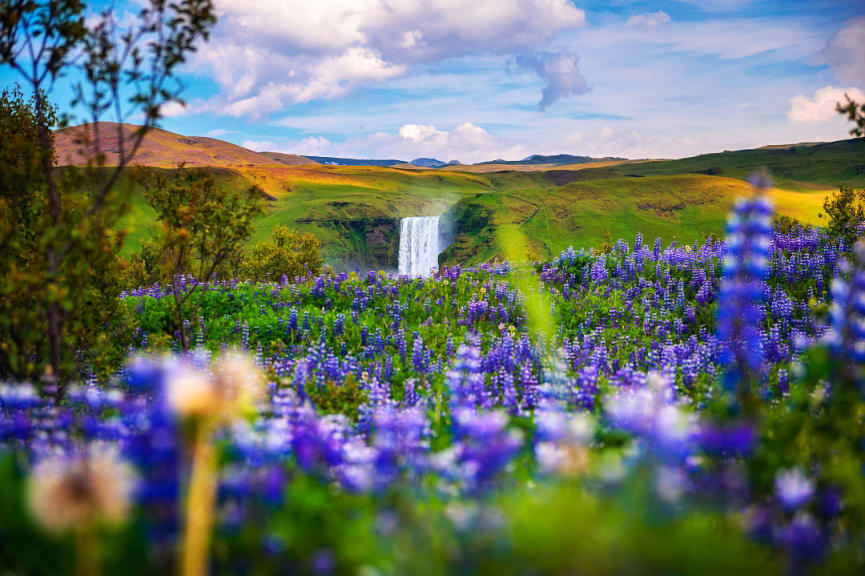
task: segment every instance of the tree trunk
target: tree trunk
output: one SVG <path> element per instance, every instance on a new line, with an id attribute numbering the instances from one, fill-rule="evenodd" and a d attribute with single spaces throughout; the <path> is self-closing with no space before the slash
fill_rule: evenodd
<path id="1" fill-rule="evenodd" d="M 35 99 L 39 136 L 40 140 L 42 169 L 45 176 L 48 190 L 48 212 L 50 219 L 51 232 L 56 233 L 59 227 L 61 212 L 61 200 L 59 190 L 53 174 L 53 147 L 45 114 L 45 101 L 38 87 L 35 91 Z M 58 402 L 62 396 L 63 390 L 61 378 L 63 315 L 60 303 L 55 296 L 49 304 L 48 317 L 49 349 L 49 359 L 50 373 L 46 371 L 44 380 L 45 392 L 56 394 Z M 52 240 L 46 248 L 47 281 L 58 285 L 61 262 L 57 250 L 56 240 Z M 55 295 L 61 291 L 56 289 Z"/>

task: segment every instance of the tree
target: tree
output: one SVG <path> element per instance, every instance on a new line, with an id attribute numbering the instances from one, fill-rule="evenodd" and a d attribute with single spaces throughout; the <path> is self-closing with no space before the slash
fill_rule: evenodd
<path id="1" fill-rule="evenodd" d="M 33 102 L 25 98 L 20 86 L 0 92 L 0 164 L 3 168 L 0 172 L 0 301 L 2 305 L 0 316 L 0 372 L 4 375 L 30 375 L 34 368 L 28 361 L 30 354 L 39 347 L 42 322 L 32 304 L 32 297 L 39 287 L 41 276 L 38 272 L 43 263 L 36 241 L 37 220 L 44 209 L 43 194 L 39 193 L 44 187 L 39 136 Z M 47 111 L 44 115 L 51 116 L 54 111 Z"/>
<path id="2" fill-rule="evenodd" d="M 279 280 L 284 275 L 291 279 L 308 274 L 317 274 L 320 270 L 323 263 L 320 251 L 320 243 L 311 233 L 305 233 L 301 234 L 283 225 L 279 225 L 274 230 L 269 240 L 260 243 L 253 247 L 244 257 L 241 268 L 241 273 L 244 278 L 256 280 Z"/>
<path id="3" fill-rule="evenodd" d="M 854 123 L 854 127 L 850 129 L 850 134 L 855 137 L 865 137 L 865 103 L 858 103 L 845 94 L 846 103 L 837 103 L 836 108 L 837 112 L 847 117 L 848 120 Z"/>
<path id="4" fill-rule="evenodd" d="M 188 351 L 190 343 L 185 320 L 196 317 L 201 297 L 194 301 L 188 314 L 184 307 L 203 282 L 211 280 L 220 265 L 235 256 L 252 233 L 254 218 L 262 213 L 265 195 L 257 186 L 244 190 L 218 186 L 212 174 L 203 170 L 188 170 L 182 167 L 173 176 L 158 175 L 144 182 L 149 200 L 163 226 L 159 247 L 172 280 L 171 290 L 174 298 L 176 319 L 183 349 Z"/>
<path id="5" fill-rule="evenodd" d="M 175 81 L 175 72 L 201 39 L 206 40 L 216 19 L 212 0 L 150 0 L 132 23 L 121 26 L 111 5 L 96 18 L 87 18 L 85 4 L 79 0 L 0 0 L 0 64 L 12 67 L 31 88 L 33 96 L 29 153 L 38 161 L 39 174 L 32 189 L 41 214 L 32 227 L 32 245 L 39 255 L 31 255 L 32 272 L 38 272 L 44 287 L 34 305 L 44 320 L 48 349 L 36 345 L 26 353 L 47 366 L 45 382 L 52 388 L 72 375 L 75 356 L 81 351 L 65 339 L 84 330 L 83 303 L 94 301 L 94 290 L 104 298 L 111 287 L 99 283 L 110 276 L 117 261 L 113 256 L 123 238 L 112 231 L 123 209 L 123 197 L 114 189 L 123 170 L 136 153 L 148 131 L 158 122 L 163 105 L 178 101 L 182 85 Z M 73 106 L 86 110 L 91 135 L 82 144 L 89 152 L 88 170 L 79 175 L 73 171 L 55 172 L 52 129 L 60 123 L 46 99 L 56 80 L 79 66 L 81 77 L 73 82 Z M 117 123 L 117 162 L 107 169 L 99 125 L 106 114 Z M 4 230 L 13 225 L 23 207 L 12 199 L 4 211 Z M 122 124 L 135 114 L 143 116 L 143 124 L 130 136 L 124 133 Z M 20 362 L 4 358 L 3 373 L 20 374 Z M 4 299 L 3 314 L 10 313 L 16 298 Z M 25 330 L 24 326 L 10 324 L 10 330 Z M 30 160 L 22 159 L 21 166 L 30 165 Z M 19 290 L 30 290 L 24 283 Z"/>
<path id="6" fill-rule="evenodd" d="M 110 207 L 118 210 L 103 210 L 94 225 L 78 228 L 74 251 L 62 263 L 63 284 L 47 279 L 45 245 L 52 240 L 46 234 L 51 228 L 45 208 L 48 203 L 47 187 L 42 165 L 42 156 L 36 98 L 26 99 L 20 87 L 0 92 L 0 163 L 3 167 L 0 186 L 0 300 L 4 303 L 0 321 L 0 372 L 4 376 L 32 377 L 40 371 L 39 359 L 46 357 L 50 347 L 44 321 L 47 301 L 59 301 L 65 320 L 64 346 L 78 353 L 66 357 L 69 365 L 80 372 L 86 366 L 99 372 L 111 358 L 105 355 L 115 347 L 116 338 L 106 336 L 112 332 L 121 310 L 116 298 L 117 289 L 114 253 L 123 237 L 113 231 L 121 204 L 112 202 Z M 71 194 L 82 182 L 74 172 L 54 175 L 58 189 L 69 198 L 61 215 L 60 226 L 71 226 L 89 198 L 87 191 Z M 55 111 L 43 100 L 43 118 L 54 119 Z"/>
<path id="7" fill-rule="evenodd" d="M 827 220 L 826 228 L 830 235 L 838 239 L 842 239 L 846 249 L 851 250 L 861 233 L 863 225 L 865 225 L 865 190 L 842 186 L 839 190 L 826 199 L 823 206 L 824 213 L 818 215 Z"/>

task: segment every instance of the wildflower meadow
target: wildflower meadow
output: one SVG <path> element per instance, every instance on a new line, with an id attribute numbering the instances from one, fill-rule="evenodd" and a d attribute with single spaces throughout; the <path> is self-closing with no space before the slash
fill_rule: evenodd
<path id="1" fill-rule="evenodd" d="M 502 573 L 810 572 L 851 573 L 863 562 L 865 495 L 862 393 L 865 340 L 865 252 L 814 227 L 773 228 L 771 204 L 758 194 L 737 204 L 730 216 L 726 237 L 688 245 L 620 239 L 608 252 L 569 249 L 550 261 L 442 268 L 426 279 L 392 275 L 329 273 L 261 282 L 215 281 L 199 287 L 200 313 L 187 327 L 195 345 L 184 354 L 177 333 L 169 333 L 172 293 L 159 284 L 125 292 L 121 302 L 137 319 L 124 367 L 102 384 L 94 377 L 70 388 L 60 404 L 25 383 L 0 388 L 1 561 L 15 573 L 159 572 L 177 567 L 185 573 L 315 574 Z"/>

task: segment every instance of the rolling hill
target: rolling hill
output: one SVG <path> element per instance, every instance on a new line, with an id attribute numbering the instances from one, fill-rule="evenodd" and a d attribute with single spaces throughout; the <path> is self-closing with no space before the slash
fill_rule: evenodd
<path id="1" fill-rule="evenodd" d="M 285 164 L 291 162 L 295 164 L 314 164 L 305 157 L 281 154 L 279 160 L 218 139 L 203 137 L 184 136 L 156 128 L 147 134 L 131 164 L 141 166 L 174 167 L 182 163 L 192 167 L 220 167 Z M 99 125 L 98 134 L 94 133 L 91 125 L 81 125 L 55 131 L 56 164 L 61 165 L 85 165 L 93 155 L 93 142 L 99 138 L 99 149 L 105 156 L 105 165 L 117 165 L 121 150 L 129 150 L 139 126 L 104 122 Z"/>
<path id="2" fill-rule="evenodd" d="M 438 168 L 421 168 L 406 164 L 387 166 L 313 164 L 299 156 L 255 152 L 210 138 L 189 138 L 161 130 L 150 134 L 134 164 L 160 169 L 172 168 L 181 162 L 211 170 L 221 185 L 234 187 L 259 185 L 271 198 L 267 212 L 259 221 L 251 241 L 256 242 L 268 237 L 275 225 L 283 224 L 315 234 L 321 241 L 327 261 L 338 268 L 395 267 L 399 238 L 399 219 L 408 216 L 443 214 L 457 225 L 456 241 L 442 254 L 442 262 L 467 264 L 500 257 L 495 231 L 504 223 L 518 225 L 530 239 L 530 252 L 539 258 L 554 255 L 568 246 L 597 246 L 607 238 L 632 238 L 636 233 L 689 243 L 723 231 L 726 214 L 737 197 L 751 193 L 745 178 L 755 169 L 766 166 L 776 177 L 776 187 L 769 191 L 778 212 L 815 225 L 824 199 L 840 180 L 861 186 L 864 142 L 851 140 L 806 146 L 775 147 L 707 155 L 668 161 L 605 160 L 572 164 L 511 164 L 455 165 Z M 157 229 L 153 213 L 136 184 L 130 183 L 134 188 L 132 208 L 123 225 L 129 230 L 126 250 L 134 250 Z M 60 132 L 57 137 L 59 162 L 77 159 L 69 149 L 71 136 Z"/>
<path id="3" fill-rule="evenodd" d="M 865 183 L 865 139 L 859 138 L 832 142 L 766 146 L 761 148 L 701 155 L 682 159 L 612 165 L 592 170 L 585 170 L 573 175 L 574 179 L 592 179 L 625 176 L 634 177 L 665 174 L 698 173 L 744 179 L 754 171 L 764 168 L 770 172 L 779 185 L 802 189 L 815 188 L 834 188 L 843 183 L 862 187 Z"/>

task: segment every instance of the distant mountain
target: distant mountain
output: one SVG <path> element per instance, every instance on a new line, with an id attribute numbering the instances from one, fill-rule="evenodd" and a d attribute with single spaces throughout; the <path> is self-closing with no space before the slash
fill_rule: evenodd
<path id="1" fill-rule="evenodd" d="M 435 168 L 439 168 L 448 164 L 448 163 L 432 158 L 417 158 L 409 162 L 413 165 L 418 167 Z"/>
<path id="2" fill-rule="evenodd" d="M 182 163 L 190 167 L 214 166 L 218 167 L 290 164 L 296 165 L 315 163 L 300 156 L 284 154 L 278 159 L 214 138 L 186 136 L 155 128 L 148 132 L 131 164 L 145 166 L 174 167 Z M 92 147 L 84 143 L 93 140 L 92 124 L 84 124 L 55 131 L 56 164 L 61 165 L 84 165 L 93 155 Z M 106 165 L 116 165 L 122 146 L 126 151 L 130 148 L 138 125 L 101 122 L 98 133 L 101 151 L 105 156 Z"/>
<path id="3" fill-rule="evenodd" d="M 319 163 L 303 156 L 302 156 L 277 152 L 260 152 L 259 154 L 263 155 L 282 164 L 290 166 L 315 165 Z"/>
<path id="4" fill-rule="evenodd" d="M 500 165 L 530 165 L 543 164 L 556 165 L 577 164 L 604 161 L 622 161 L 626 158 L 610 157 L 598 158 L 586 156 L 580 156 L 567 154 L 547 155 L 534 154 L 518 161 L 508 161 L 500 159 L 484 162 L 477 163 L 476 165 L 492 164 Z"/>
<path id="5" fill-rule="evenodd" d="M 320 164 L 346 166 L 368 166 L 389 167 L 398 164 L 402 164 L 406 161 L 393 159 L 359 159 L 332 157 L 310 156 L 303 156 L 308 159 L 312 160 Z"/>

